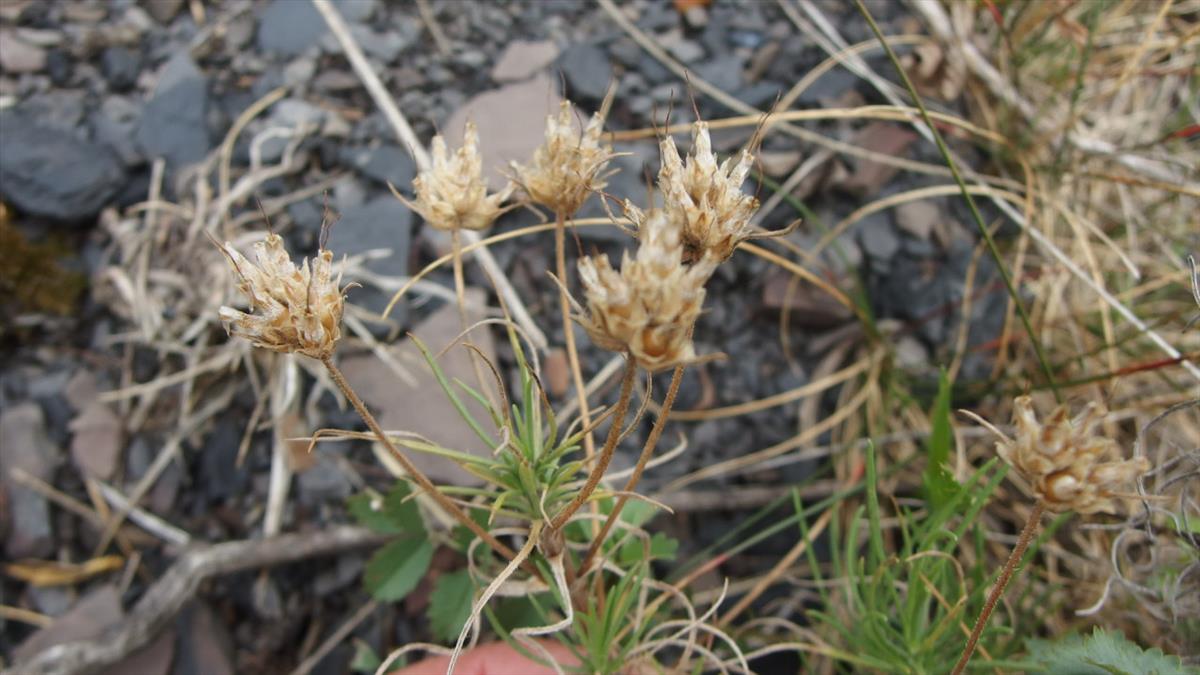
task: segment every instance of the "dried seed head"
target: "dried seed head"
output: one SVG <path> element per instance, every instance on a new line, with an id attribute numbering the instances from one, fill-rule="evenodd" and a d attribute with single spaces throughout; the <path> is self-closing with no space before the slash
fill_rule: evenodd
<path id="1" fill-rule="evenodd" d="M 658 177 L 658 185 L 664 196 L 665 208 L 672 219 L 682 224 L 685 263 L 707 256 L 719 263 L 729 258 L 738 244 L 751 237 L 751 218 L 758 207 L 758 200 L 742 191 L 742 186 L 754 161 L 750 149 L 743 149 L 736 164 L 732 156 L 719 165 L 713 152 L 707 123 L 698 120 L 693 126 L 692 147 L 685 161 L 680 155 L 672 138 L 667 135 L 660 143 L 662 165 Z"/>
<path id="2" fill-rule="evenodd" d="M 532 201 L 543 205 L 559 213 L 570 215 L 575 213 L 592 193 L 603 189 L 606 185 L 604 169 L 615 155 L 607 143 L 602 142 L 603 112 L 595 113 L 581 135 L 577 133 L 573 122 L 572 105 L 564 100 L 557 115 L 551 114 L 547 118 L 544 142 L 536 151 L 529 165 L 512 164 L 515 179 Z"/>
<path id="3" fill-rule="evenodd" d="M 696 359 L 689 333 L 701 310 L 705 294 L 704 285 L 716 264 L 706 260 L 687 267 L 682 264 L 682 246 L 678 228 L 673 226 L 665 211 L 655 210 L 644 215 L 641 240 L 635 259 L 624 253 L 620 273 L 612 268 L 606 255 L 579 260 L 579 270 L 590 314 L 581 321 L 595 343 L 602 348 L 614 351 L 628 351 L 639 365 L 647 371 L 654 372 Z"/>
<path id="4" fill-rule="evenodd" d="M 448 151 L 444 138 L 440 135 L 434 137 L 432 144 L 432 168 L 421 172 L 412 182 L 416 198 L 411 202 L 404 200 L 406 204 L 434 228 L 441 230 L 453 230 L 458 229 L 481 230 L 489 227 L 503 211 L 500 205 L 510 196 L 512 188 L 508 187 L 501 192 L 489 195 L 482 171 L 482 159 L 478 151 L 479 136 L 474 122 L 467 122 L 462 146 L 452 154 Z"/>
<path id="5" fill-rule="evenodd" d="M 1049 510 L 1057 512 L 1073 510 L 1084 514 L 1115 511 L 1114 498 L 1126 494 L 1120 487 L 1130 485 L 1136 477 L 1149 469 L 1149 461 L 1144 457 L 1122 460 L 1116 442 L 1094 434 L 1095 428 L 1106 412 L 1093 401 L 1073 420 L 1069 418 L 1066 407 L 1059 407 L 1042 423 L 1037 419 L 1030 397 L 1022 396 L 1014 400 L 1015 439 L 1005 439 L 997 444 L 998 455 L 1020 472 Z"/>
<path id="6" fill-rule="evenodd" d="M 332 252 L 322 249 L 310 263 L 306 260 L 298 267 L 293 264 L 279 236 L 270 232 L 264 240 L 254 245 L 257 264 L 252 264 L 228 242 L 221 248 L 231 262 L 238 277 L 238 288 L 249 300 L 250 313 L 246 313 L 230 307 L 220 307 L 219 314 L 230 336 L 246 338 L 256 346 L 280 352 L 298 352 L 314 358 L 323 358 L 331 354 L 340 335 L 340 326 L 343 310 L 343 294 L 332 274 Z"/>

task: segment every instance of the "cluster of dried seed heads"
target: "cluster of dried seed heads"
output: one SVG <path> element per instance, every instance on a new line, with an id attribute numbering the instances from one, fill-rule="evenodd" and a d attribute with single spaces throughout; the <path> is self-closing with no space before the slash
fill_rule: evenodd
<path id="1" fill-rule="evenodd" d="M 692 147 L 685 160 L 681 157 L 671 136 L 666 136 L 660 141 L 661 167 L 658 176 L 658 186 L 664 197 L 664 207 L 671 219 L 680 224 L 685 253 L 685 262 L 690 263 L 704 256 L 712 257 L 718 263 L 728 259 L 733 253 L 737 245 L 751 236 L 751 218 L 759 206 L 757 198 L 743 192 L 742 187 L 753 164 L 753 156 L 749 148 L 743 148 L 735 163 L 733 156 L 719 164 L 713 152 L 707 123 L 698 120 L 692 127 Z"/>
<path id="2" fill-rule="evenodd" d="M 679 229 L 675 227 L 664 210 L 657 209 L 644 214 L 641 242 L 634 258 L 625 252 L 619 272 L 612 268 L 606 255 L 582 258 L 578 264 L 590 312 L 580 320 L 597 346 L 614 351 L 627 351 L 640 367 L 651 372 L 696 360 L 690 336 L 691 328 L 701 311 L 705 293 L 704 285 L 714 269 L 714 264 L 706 260 L 688 267 L 682 264 L 683 248 Z"/>
<path id="3" fill-rule="evenodd" d="M 1066 408 L 1059 406 L 1044 422 L 1038 420 L 1029 396 L 1021 396 L 1014 400 L 1015 439 L 1004 438 L 996 444 L 999 455 L 1022 475 L 1049 511 L 1060 512 L 1070 510 L 1085 514 L 1115 511 L 1114 499 L 1131 494 L 1128 489 L 1136 478 L 1149 469 L 1149 461 L 1144 457 L 1122 460 L 1117 444 L 1110 439 L 1096 434 L 1094 430 L 1106 413 L 1095 401 L 1090 403 L 1072 420 Z"/>
<path id="4" fill-rule="evenodd" d="M 475 123 L 468 122 L 465 128 L 463 145 L 451 155 L 442 135 L 435 136 L 432 142 L 432 168 L 421 172 L 413 181 L 415 200 L 400 199 L 434 228 L 447 231 L 456 229 L 481 230 L 489 227 L 504 210 L 501 205 L 511 195 L 512 187 L 507 187 L 500 192 L 489 195 L 482 171 L 482 159 L 478 149 L 479 138 Z"/>
<path id="5" fill-rule="evenodd" d="M 536 150 L 530 163 L 526 165 L 512 163 L 513 178 L 532 202 L 541 204 L 561 214 L 572 215 L 579 209 L 590 195 L 603 189 L 606 185 L 605 167 L 616 155 L 602 137 L 605 106 L 593 116 L 581 133 L 576 130 L 571 103 L 562 101 L 557 115 L 548 115 L 543 144 Z"/>
<path id="6" fill-rule="evenodd" d="M 257 264 L 252 264 L 228 242 L 221 248 L 232 264 L 238 279 L 238 288 L 249 300 L 249 314 L 227 306 L 220 307 L 219 314 L 229 335 L 246 339 L 259 347 L 280 352 L 297 352 L 318 359 L 330 356 L 340 335 L 340 324 L 343 312 L 343 291 L 340 287 L 340 276 L 335 279 L 332 272 L 332 252 L 322 249 L 311 261 L 305 260 L 298 267 L 292 263 L 280 236 L 269 232 L 264 240 L 253 245 Z"/>

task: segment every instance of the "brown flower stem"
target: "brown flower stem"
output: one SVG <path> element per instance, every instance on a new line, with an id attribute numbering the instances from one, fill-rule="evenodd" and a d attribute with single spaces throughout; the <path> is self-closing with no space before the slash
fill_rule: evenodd
<path id="1" fill-rule="evenodd" d="M 659 413 L 647 438 L 633 472 L 627 481 L 623 489 L 624 494 L 620 496 L 581 562 L 579 568 L 582 573 L 586 573 L 593 558 L 598 554 L 603 542 L 614 525 L 629 497 L 638 484 L 647 464 L 651 458 L 665 428 L 668 417 L 677 396 L 685 366 L 679 365 L 674 368 L 671 380 Z"/>
<path id="2" fill-rule="evenodd" d="M 321 360 L 334 381 L 370 429 L 396 459 L 413 480 L 438 503 L 438 505 L 492 548 L 511 561 L 516 555 L 514 551 L 499 541 L 472 519 L 434 485 L 423 472 L 412 463 L 393 443 L 332 361 L 332 356 L 323 356 Z M 540 576 L 535 566 L 521 566 L 531 573 Z"/>
<path id="3" fill-rule="evenodd" d="M 1044 511 L 1044 504 L 1040 499 L 1029 515 L 1017 542 L 989 595 L 964 648 L 962 655 L 952 671 L 952 675 L 959 675 L 963 672 L 973 653 L 984 629 L 995 607 L 998 603 L 1030 542 Z"/>
<path id="4" fill-rule="evenodd" d="M 606 441 L 600 453 L 598 462 L 594 466 L 585 484 L 576 496 L 550 523 L 550 531 L 558 531 L 588 499 L 597 486 L 611 461 L 618 441 L 621 435 L 622 429 L 631 398 L 637 367 L 633 358 L 628 356 L 619 398 L 615 407 Z"/>

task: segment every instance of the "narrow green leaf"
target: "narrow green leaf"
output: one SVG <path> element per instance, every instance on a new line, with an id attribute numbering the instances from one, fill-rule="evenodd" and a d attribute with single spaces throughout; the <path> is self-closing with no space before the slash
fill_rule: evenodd
<path id="1" fill-rule="evenodd" d="M 924 476 L 924 486 L 927 498 L 935 508 L 947 503 L 957 492 L 960 487 L 948 468 L 951 447 L 953 443 L 950 412 L 951 384 L 944 369 L 940 372 L 938 392 L 931 415 L 931 432 L 927 445 L 927 464 Z"/>
<path id="2" fill-rule="evenodd" d="M 381 601 L 392 602 L 402 599 L 415 588 L 427 571 L 433 554 L 433 545 L 428 539 L 407 537 L 387 544 L 377 551 L 368 561 L 364 575 L 364 584 L 374 598 Z"/>
<path id="3" fill-rule="evenodd" d="M 474 587 L 466 569 L 440 575 L 435 582 L 430 598 L 428 613 L 431 629 L 435 639 L 444 642 L 450 642 L 456 639 L 470 615 L 474 593 Z"/>

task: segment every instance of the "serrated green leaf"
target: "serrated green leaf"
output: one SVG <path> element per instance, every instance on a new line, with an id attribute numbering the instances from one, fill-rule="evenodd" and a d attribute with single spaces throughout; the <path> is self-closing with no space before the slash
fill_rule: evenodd
<path id="1" fill-rule="evenodd" d="M 366 492 L 350 497 L 347 502 L 350 513 L 363 526 L 382 534 L 407 535 L 422 538 L 426 537 L 426 531 L 415 500 L 409 499 L 410 489 L 406 482 L 398 481 L 390 492 L 382 497 L 375 493 Z"/>
<path id="2" fill-rule="evenodd" d="M 380 658 L 368 643 L 360 639 L 354 639 L 355 652 L 354 657 L 349 666 L 352 671 L 361 672 L 374 673 L 383 662 Z"/>
<path id="3" fill-rule="evenodd" d="M 650 559 L 665 560 L 674 560 L 679 546 L 679 541 L 669 537 L 660 532 L 653 535 L 650 540 Z M 641 561 L 645 550 L 643 542 L 639 540 L 626 541 L 619 551 L 619 560 L 624 565 L 629 565 Z"/>
<path id="4" fill-rule="evenodd" d="M 1097 626 L 1091 636 L 1074 635 L 1055 641 L 1029 640 L 1030 659 L 1043 665 L 1041 672 L 1047 675 L 1180 675 L 1195 674 L 1196 670 L 1185 667 L 1178 657 L 1166 655 L 1158 648 L 1143 650 L 1138 644 L 1128 641 L 1120 631 L 1105 631 Z"/>
<path id="5" fill-rule="evenodd" d="M 367 563 L 364 575 L 364 582 L 367 589 L 375 599 L 386 602 L 397 601 L 403 598 L 416 587 L 427 571 L 433 554 L 433 545 L 429 540 L 408 537 L 387 544 L 376 552 Z"/>
<path id="6" fill-rule="evenodd" d="M 474 595 L 473 585 L 467 569 L 441 575 L 437 579 L 430 597 L 428 612 L 431 630 L 436 640 L 450 642 L 456 639 L 470 614 Z"/>
<path id="7" fill-rule="evenodd" d="M 950 400 L 952 387 L 944 370 L 940 374 L 938 392 L 931 415 L 931 431 L 927 444 L 927 465 L 924 475 L 925 494 L 935 509 L 950 500 L 961 488 L 948 469 L 950 451 L 953 441 L 951 425 Z"/>

